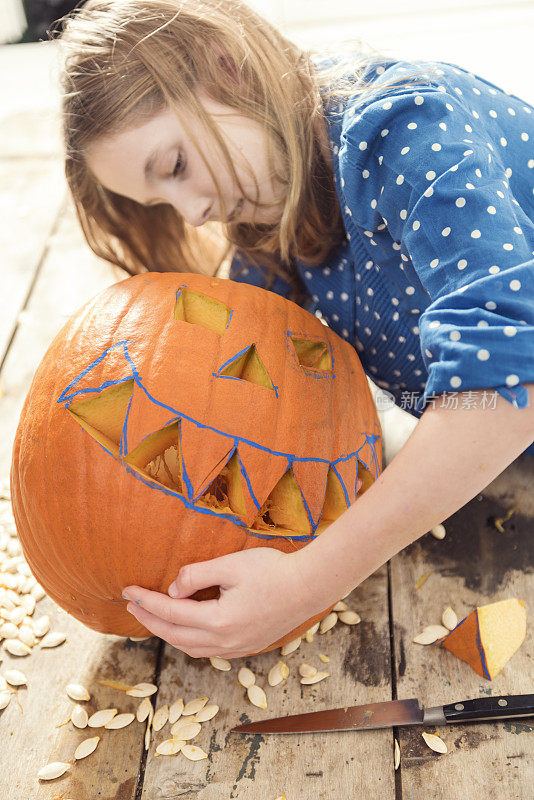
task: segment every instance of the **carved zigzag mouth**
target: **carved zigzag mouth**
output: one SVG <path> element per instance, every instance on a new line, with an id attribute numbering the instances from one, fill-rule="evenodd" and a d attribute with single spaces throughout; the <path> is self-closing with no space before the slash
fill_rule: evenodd
<path id="1" fill-rule="evenodd" d="M 258 443 L 207 425 L 153 398 L 145 388 L 128 352 L 126 342 L 121 342 L 111 348 L 123 347 L 126 360 L 130 366 L 130 376 L 124 376 L 111 385 L 109 381 L 97 386 L 87 387 L 87 376 L 91 369 L 106 356 L 107 351 L 77 377 L 62 393 L 58 400 L 87 432 L 134 477 L 152 488 L 174 496 L 191 510 L 227 519 L 244 528 L 252 535 L 262 538 L 282 537 L 297 540 L 309 540 L 319 534 L 348 508 L 352 498 L 360 496 L 374 481 L 372 473 L 359 456 L 359 450 L 329 462 L 320 458 L 300 458 L 292 454 L 271 450 Z M 183 420 L 227 438 L 224 457 L 207 472 L 205 480 L 199 483 L 195 494 L 187 469 L 188 455 L 182 447 L 182 424 Z M 257 498 L 239 451 L 240 444 L 257 448 L 287 460 L 287 467 L 266 498 Z M 133 449 L 129 449 L 127 441 L 128 419 L 131 412 L 134 386 L 138 387 L 150 401 L 169 411 L 169 416 L 165 425 L 147 436 Z M 324 497 L 320 516 L 314 521 L 306 500 L 306 486 L 300 486 L 295 477 L 292 464 L 299 461 L 317 463 L 317 472 L 327 471 Z M 357 484 L 349 491 L 337 468 L 338 463 L 352 458 L 357 459 Z M 368 443 L 375 459 L 374 443 L 378 437 L 366 435 L 363 447 Z"/>

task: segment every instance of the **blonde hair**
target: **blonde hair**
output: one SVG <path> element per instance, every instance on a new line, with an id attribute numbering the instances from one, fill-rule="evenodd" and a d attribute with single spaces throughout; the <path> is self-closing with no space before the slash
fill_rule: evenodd
<path id="1" fill-rule="evenodd" d="M 91 0 L 59 21 L 65 27 L 59 35 L 63 59 L 60 76 L 66 177 L 80 225 L 92 251 L 134 275 L 145 270 L 214 273 L 238 251 L 245 265 L 248 261 L 266 270 L 268 289 L 277 273 L 291 284 L 293 301 L 304 302 L 305 292 L 293 260 L 312 266 L 321 264 L 346 236 L 331 168 L 321 147 L 325 132 L 325 106 L 373 89 L 373 85 L 360 79 L 367 66 L 385 58 L 357 39 L 345 46 L 354 48 L 346 64 L 337 59 L 318 70 L 312 58 L 328 51 L 302 50 L 241 0 Z M 200 229 L 189 226 L 170 204 L 147 207 L 101 186 L 86 164 L 87 149 L 93 141 L 131 129 L 170 107 L 180 119 L 180 108 L 191 109 L 217 142 L 242 193 L 246 197 L 227 148 L 215 124 L 195 97 L 198 90 L 261 124 L 266 133 L 268 159 L 274 174 L 276 152 L 284 168 L 275 176 L 285 187 L 283 212 L 277 224 L 207 223 Z M 200 152 L 217 188 L 220 208 L 225 208 L 214 170 Z"/>

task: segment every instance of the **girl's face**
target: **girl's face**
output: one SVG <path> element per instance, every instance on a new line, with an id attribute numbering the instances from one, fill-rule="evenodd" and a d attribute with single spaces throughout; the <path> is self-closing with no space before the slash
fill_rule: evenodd
<path id="1" fill-rule="evenodd" d="M 231 218 L 239 222 L 271 224 L 280 220 L 285 189 L 274 177 L 268 167 L 265 135 L 260 124 L 201 93 L 199 100 L 218 126 L 228 148 L 237 174 L 248 196 L 264 203 L 275 203 L 272 207 L 259 209 L 244 197 L 234 180 L 224 157 L 217 149 L 210 132 L 200 125 L 191 112 L 182 113 L 188 125 L 195 133 L 194 141 L 216 175 L 224 202 L 224 207 L 220 207 L 215 183 L 195 146 L 173 112 L 169 109 L 157 114 L 147 122 L 111 137 L 98 139 L 87 150 L 87 164 L 98 182 L 107 189 L 143 205 L 171 204 L 189 225 L 196 227 L 212 220 L 226 222 Z M 254 175 L 257 181 L 259 194 L 256 199 Z"/>

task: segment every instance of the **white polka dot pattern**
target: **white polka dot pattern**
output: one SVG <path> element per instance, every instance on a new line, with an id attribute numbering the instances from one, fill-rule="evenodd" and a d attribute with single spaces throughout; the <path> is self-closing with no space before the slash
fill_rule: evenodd
<path id="1" fill-rule="evenodd" d="M 528 404 L 524 383 L 534 382 L 534 153 L 534 107 L 461 68 L 438 62 L 397 62 L 382 58 L 381 70 L 374 75 L 374 90 L 336 104 L 327 116 L 336 187 L 347 236 L 321 268 L 295 264 L 311 298 L 310 310 L 356 347 L 363 365 L 377 383 L 400 399 L 403 392 L 417 393 L 418 403 L 405 409 L 419 416 L 431 397 L 449 391 L 492 388 L 520 408 Z M 406 88 L 382 86 L 417 71 L 423 76 L 420 85 Z M 246 281 L 265 285 L 257 270 L 251 269 Z M 278 277 L 272 289 L 286 295 L 289 287 Z"/>

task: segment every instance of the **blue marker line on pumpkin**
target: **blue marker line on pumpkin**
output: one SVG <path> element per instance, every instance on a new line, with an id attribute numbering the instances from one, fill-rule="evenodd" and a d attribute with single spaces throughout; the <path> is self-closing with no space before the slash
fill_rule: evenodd
<path id="1" fill-rule="evenodd" d="M 342 487 L 346 503 L 347 503 L 347 507 L 350 506 L 350 502 L 348 493 L 344 483 L 341 476 L 335 466 L 335 461 L 331 466 L 333 471 L 339 480 Z M 326 497 L 326 491 L 325 494 Z"/>
<path id="2" fill-rule="evenodd" d="M 321 379 L 328 378 L 335 379 L 334 362 L 334 356 L 330 341 L 326 341 L 318 336 L 313 336 L 308 333 L 301 333 L 297 331 L 285 330 L 286 340 L 286 349 L 292 361 L 295 362 L 299 370 L 305 370 L 307 375 L 311 376 L 317 379 Z M 329 347 L 330 352 L 331 370 L 322 370 L 302 364 L 299 360 L 292 337 L 321 342 Z"/>
<path id="3" fill-rule="evenodd" d="M 221 468 L 221 470 L 227 465 L 234 453 L 236 449 L 235 445 L 230 452 L 222 459 L 220 463 L 224 460 L 224 464 Z M 204 494 L 205 488 L 201 488 L 197 495 L 191 498 L 195 502 Z M 204 481 L 199 485 L 203 485 Z"/>
<path id="4" fill-rule="evenodd" d="M 482 668 L 487 679 L 491 680 L 491 677 L 487 668 L 487 666 L 484 648 L 483 648 L 480 637 L 480 622 L 478 614 L 478 609 L 475 609 L 476 619 L 477 624 L 476 625 L 476 642 L 478 650 L 480 655 Z"/>
<path id="5" fill-rule="evenodd" d="M 172 412 L 175 416 L 173 420 L 187 419 L 198 427 L 215 432 L 223 436 L 232 437 L 235 442 L 243 442 L 255 448 L 264 450 L 272 455 L 284 456 L 290 461 L 310 461 L 320 463 L 329 463 L 333 468 L 338 462 L 354 456 L 358 457 L 359 451 L 363 446 L 353 453 L 344 455 L 332 462 L 322 458 L 300 457 L 270 449 L 250 440 L 220 430 L 200 422 L 155 399 L 143 385 L 140 375 L 127 349 L 127 341 L 122 341 L 109 347 L 63 390 L 57 402 L 67 400 L 66 408 L 74 397 L 80 394 L 93 393 L 123 382 L 132 379 L 153 403 Z M 66 393 L 74 386 L 112 350 L 119 346 L 123 347 L 124 355 L 132 371 L 132 375 L 113 381 L 105 381 L 99 389 L 81 389 L 69 395 Z M 247 527 L 240 518 L 234 515 L 223 514 L 191 504 L 180 494 L 171 490 L 159 483 L 146 480 L 123 462 L 127 472 L 151 487 L 180 499 L 192 510 L 228 519 L 242 527 Z M 182 449 L 182 472 L 185 480 L 189 501 L 192 497 L 193 488 L 187 473 Z M 374 444 L 380 437 L 373 435 L 364 434 L 373 454 L 374 460 L 378 464 Z M 126 441 L 127 425 L 133 393 L 129 403 L 125 418 L 122 435 Z M 284 537 L 294 540 L 305 540 L 313 538 L 313 534 L 301 536 L 290 536 Z M 349 503 L 347 490 L 340 476 L 336 471 L 348 503 Z M 280 537 L 261 534 L 256 535 L 260 538 L 274 539 Z M 116 455 L 103 445 L 98 444 L 115 459 Z M 303 497 L 309 520 L 313 525 L 309 509 Z M 251 495 L 258 509 L 261 507 L 251 491 Z M 251 489 L 249 478 L 243 470 L 250 491 Z M 181 426 L 180 428 L 180 445 L 181 443 Z M 257 534 L 248 530 L 251 535 Z"/>
<path id="6" fill-rule="evenodd" d="M 248 488 L 249 493 L 257 509 L 260 510 L 261 506 L 254 494 L 250 480 L 242 462 L 240 456 L 238 448 L 237 450 L 237 455 L 241 473 L 244 477 Z M 237 442 L 236 445 L 237 448 Z"/>
<path id="7" fill-rule="evenodd" d="M 119 451 L 120 455 L 123 456 L 128 452 L 127 441 L 127 422 L 133 397 L 133 387 L 132 389 L 132 393 L 129 400 L 125 417 L 122 429 Z"/>
<path id="8" fill-rule="evenodd" d="M 68 396 L 67 392 L 106 357 L 110 351 L 118 347 L 123 347 L 125 357 L 127 361 L 133 365 L 133 363 L 127 354 L 127 341 L 123 340 L 108 348 L 73 380 L 63 391 L 57 401 L 59 403 L 66 400 L 70 400 L 79 393 L 94 393 L 99 392 L 106 388 L 119 384 L 131 379 L 133 375 L 128 375 L 119 379 L 111 381 L 105 381 L 99 388 L 91 389 L 87 388 Z"/>
<path id="9" fill-rule="evenodd" d="M 223 375 L 221 373 L 222 371 L 235 361 L 252 347 L 256 348 L 256 342 L 248 345 L 236 354 L 234 355 L 219 367 L 216 373 L 213 373 L 214 376 L 220 378 L 231 378 L 235 380 L 243 380 L 235 376 Z M 276 396 L 278 399 L 278 387 L 274 383 L 262 359 L 262 365 L 269 378 L 271 385 L 274 390 Z"/>

